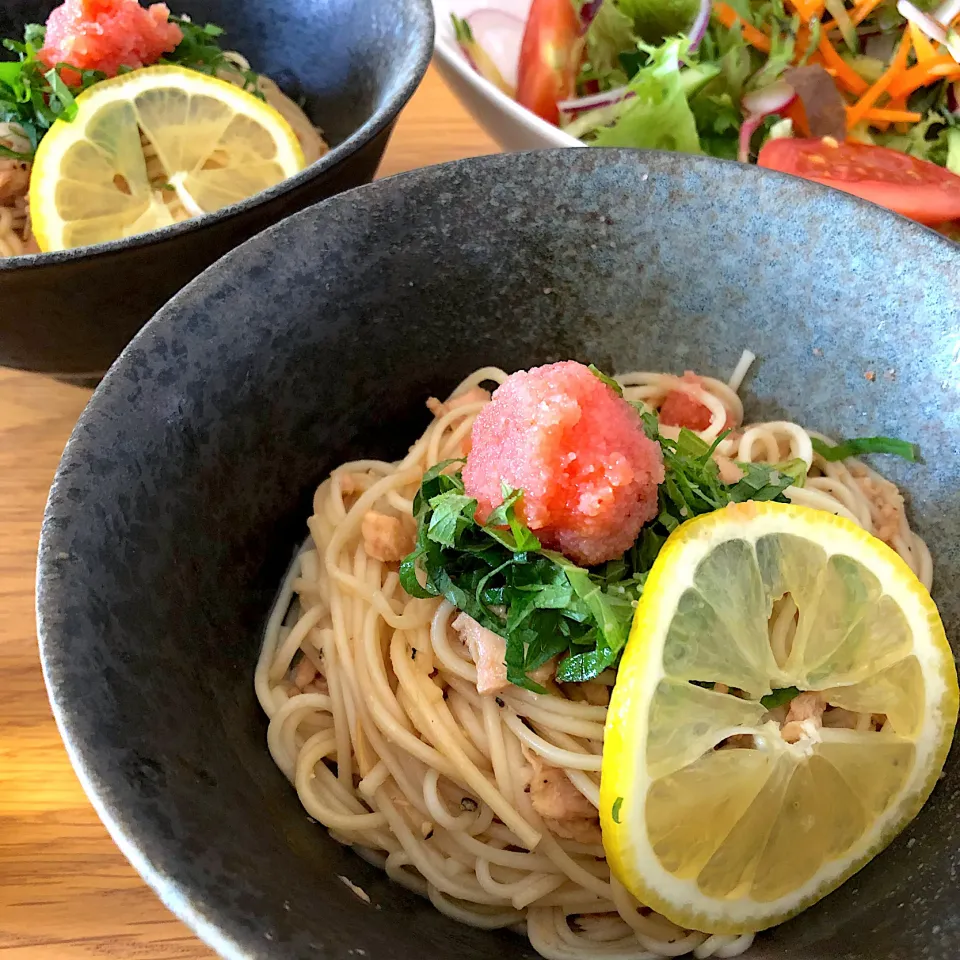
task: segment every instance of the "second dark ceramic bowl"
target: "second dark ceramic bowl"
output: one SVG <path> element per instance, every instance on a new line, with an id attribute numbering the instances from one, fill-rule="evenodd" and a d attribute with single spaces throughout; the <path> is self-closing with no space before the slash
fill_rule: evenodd
<path id="1" fill-rule="evenodd" d="M 397 116 L 422 79 L 432 51 L 434 26 L 430 0 L 170 0 L 171 11 L 201 22 L 214 22 L 225 28 L 224 46 L 242 53 L 258 71 L 275 79 L 289 96 L 304 98 L 306 113 L 322 128 L 332 150 L 300 174 L 257 196 L 212 215 L 137 237 L 72 251 L 0 260 L 0 365 L 83 379 L 99 377 L 144 323 L 172 295 L 223 254 L 270 225 L 315 202 L 373 179 Z M 0 0 L 0 37 L 19 37 L 26 23 L 46 21 L 55 0 Z"/>
<path id="2" fill-rule="evenodd" d="M 842 194 L 756 168 L 687 156 L 621 151 L 568 150 L 466 161 L 381 181 L 290 218 L 230 254 L 175 298 L 137 337 L 99 387 L 67 447 L 49 501 L 41 542 L 38 603 L 42 656 L 55 714 L 80 777 L 115 839 L 169 905 L 229 960 L 510 960 L 534 955 L 522 937 L 459 926 L 341 845 L 309 819 L 265 748 L 265 722 L 253 693 L 253 673 L 265 618 L 295 547 L 304 539 L 314 486 L 344 459 L 400 457 L 429 421 L 424 398 L 444 395 L 468 372 L 487 363 L 514 369 L 570 357 L 612 371 L 647 369 L 729 375 L 745 347 L 760 357 L 744 391 L 748 419 L 792 419 L 836 436 L 895 435 L 920 443 L 926 464 L 877 463 L 912 496 L 912 519 L 935 557 L 935 595 L 952 643 L 960 638 L 960 368 L 957 362 L 960 249 L 914 224 Z M 929 804 L 890 848 L 821 904 L 757 940 L 751 960 L 955 960 L 960 954 L 960 757 L 955 749 Z M 372 902 L 362 902 L 340 878 L 364 888 Z"/>

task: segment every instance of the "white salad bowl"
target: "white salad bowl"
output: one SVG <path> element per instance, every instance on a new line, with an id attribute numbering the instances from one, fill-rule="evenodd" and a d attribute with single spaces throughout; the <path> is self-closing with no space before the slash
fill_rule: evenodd
<path id="1" fill-rule="evenodd" d="M 487 133 L 506 151 L 515 151 L 556 147 L 583 147 L 583 143 L 519 105 L 474 70 L 458 46 L 451 18 L 451 13 L 465 19 L 480 9 L 499 9 L 512 16 L 525 20 L 530 8 L 530 0 L 433 0 L 436 23 L 435 61 L 441 74 L 456 96 Z M 490 52 L 500 65 L 496 52 L 491 48 Z M 505 78 L 508 70 L 504 68 Z"/>

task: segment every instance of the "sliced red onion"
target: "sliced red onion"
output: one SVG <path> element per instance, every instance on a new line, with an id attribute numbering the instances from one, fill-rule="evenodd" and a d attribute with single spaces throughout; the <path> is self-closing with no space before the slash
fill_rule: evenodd
<path id="1" fill-rule="evenodd" d="M 929 38 L 940 43 L 946 43 L 946 29 L 940 21 L 921 10 L 908 0 L 898 0 L 897 10 L 905 19 L 914 24 Z"/>
<path id="2" fill-rule="evenodd" d="M 782 81 L 778 81 L 760 89 L 747 93 L 742 99 L 742 107 L 747 114 L 759 114 L 763 116 L 785 109 L 796 98 L 796 92 L 791 85 Z"/>
<path id="3" fill-rule="evenodd" d="M 748 163 L 750 158 L 750 148 L 752 137 L 761 124 L 764 119 L 764 115 L 752 115 L 744 119 L 740 130 L 738 152 L 738 160 L 743 163 Z"/>
<path id="4" fill-rule="evenodd" d="M 955 114 L 960 113 L 960 85 L 960 81 L 954 81 L 947 85 L 947 104 L 950 111 Z"/>
<path id="5" fill-rule="evenodd" d="M 945 0 L 932 14 L 933 19 L 943 25 L 948 26 L 960 15 L 960 0 Z"/>
<path id="6" fill-rule="evenodd" d="M 709 24 L 712 11 L 712 0 L 700 0 L 700 7 L 696 17 L 688 33 L 690 44 L 689 51 L 693 52 L 698 48 L 704 37 Z"/>
<path id="7" fill-rule="evenodd" d="M 767 116 L 779 114 L 791 104 L 796 97 L 796 91 L 787 83 L 781 81 L 747 94 L 742 99 L 742 109 L 746 115 L 741 126 L 738 151 L 738 159 L 742 162 L 748 162 L 750 157 L 750 146 L 752 137 Z"/>
<path id="8" fill-rule="evenodd" d="M 576 116 L 588 111 L 611 106 L 636 95 L 627 86 L 586 96 L 559 101 L 558 106 L 560 113 L 571 116 Z"/>
<path id="9" fill-rule="evenodd" d="M 603 4 L 604 0 L 589 0 L 580 10 L 581 26 L 581 32 L 585 34 L 598 14 Z"/>
<path id="10" fill-rule="evenodd" d="M 483 8 L 475 11 L 464 18 L 468 23 L 478 45 L 482 47 L 500 72 L 507 84 L 516 88 L 520 50 L 525 24 L 522 18 L 498 8 Z"/>

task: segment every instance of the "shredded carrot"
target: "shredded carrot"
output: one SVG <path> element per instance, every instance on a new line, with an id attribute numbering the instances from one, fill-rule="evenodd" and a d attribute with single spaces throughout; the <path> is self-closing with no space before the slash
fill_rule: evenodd
<path id="1" fill-rule="evenodd" d="M 884 0 L 858 0 L 851 14 L 851 19 L 854 24 L 858 25 L 864 21 Z"/>
<path id="2" fill-rule="evenodd" d="M 960 65 L 949 55 L 938 55 L 933 59 L 925 63 L 919 64 L 905 71 L 889 88 L 890 97 L 906 97 L 915 90 L 946 77 L 960 77 Z"/>
<path id="3" fill-rule="evenodd" d="M 807 138 L 811 136 L 811 133 L 805 109 L 800 98 L 795 98 L 784 112 L 784 116 L 792 121 L 794 130 L 801 136 Z"/>
<path id="4" fill-rule="evenodd" d="M 823 0 L 790 0 L 791 4 L 804 23 L 809 23 L 813 17 L 819 15 L 823 8 Z"/>
<path id="5" fill-rule="evenodd" d="M 871 123 L 877 121 L 889 123 L 918 123 L 924 118 L 921 113 L 912 111 L 886 108 L 873 108 L 864 113 L 861 119 Z"/>
<path id="6" fill-rule="evenodd" d="M 928 62 L 935 58 L 937 54 L 933 46 L 928 38 L 913 21 L 909 21 L 909 28 L 911 39 L 916 55 L 918 63 L 923 64 Z"/>
<path id="7" fill-rule="evenodd" d="M 741 28 L 743 37 L 747 42 L 762 52 L 769 53 L 771 48 L 769 37 L 757 28 L 743 20 L 735 10 L 726 3 L 722 2 L 714 2 L 713 7 L 714 13 L 722 25 L 729 29 L 739 24 Z"/>
<path id="8" fill-rule="evenodd" d="M 849 129 L 857 125 L 869 110 L 874 107 L 880 97 L 887 92 L 894 83 L 899 80 L 906 71 L 906 64 L 911 48 L 909 35 L 905 34 L 901 41 L 891 64 L 881 77 L 873 84 L 847 112 L 847 128 Z"/>
<path id="9" fill-rule="evenodd" d="M 819 51 L 823 58 L 824 63 L 836 79 L 840 81 L 847 90 L 858 97 L 867 91 L 869 85 L 840 55 L 833 46 L 827 36 L 825 30 L 820 35 Z"/>

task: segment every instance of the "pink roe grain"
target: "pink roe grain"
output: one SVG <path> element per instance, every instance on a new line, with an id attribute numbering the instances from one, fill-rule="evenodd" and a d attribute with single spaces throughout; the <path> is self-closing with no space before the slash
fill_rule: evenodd
<path id="1" fill-rule="evenodd" d="M 642 526 L 657 514 L 657 489 L 664 476 L 661 450 L 645 434 L 637 411 L 580 363 L 565 361 L 513 374 L 495 392 L 492 400 L 478 415 L 472 430 L 472 447 L 462 474 L 467 493 L 478 500 L 477 518 L 483 520 L 503 501 L 502 484 L 524 491 L 520 507 L 524 519 L 546 547 L 558 550 L 580 564 L 594 565 L 619 556 L 634 543 Z"/>

